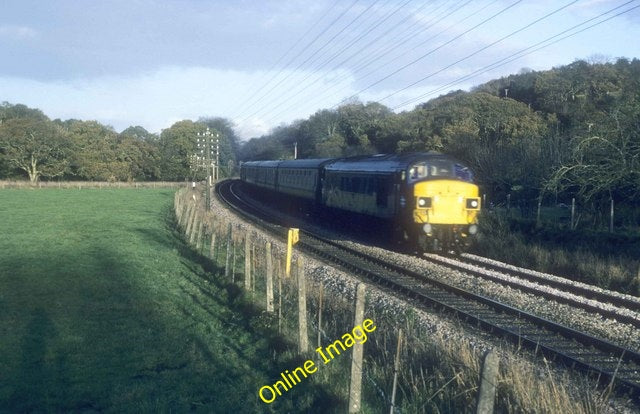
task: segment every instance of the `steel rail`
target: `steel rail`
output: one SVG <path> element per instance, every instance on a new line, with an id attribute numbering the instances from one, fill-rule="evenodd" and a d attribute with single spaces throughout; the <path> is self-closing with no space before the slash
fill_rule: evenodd
<path id="1" fill-rule="evenodd" d="M 520 345 L 534 350 L 534 354 L 540 353 L 551 359 L 558 360 L 564 364 L 596 376 L 600 383 L 606 385 L 613 382 L 619 390 L 630 393 L 636 400 L 640 400 L 640 353 L 532 314 L 483 296 L 452 286 L 419 273 L 408 270 L 389 262 L 363 253 L 303 230 L 298 249 L 308 252 L 344 269 L 415 299 L 428 306 L 445 312 Z M 258 208 L 236 195 L 231 195 L 231 182 L 223 182 L 216 187 L 217 194 L 225 203 L 248 219 L 280 237 L 284 237 L 284 230 L 266 223 L 274 217 L 265 214 Z M 236 203 L 242 203 L 251 213 L 237 209 Z"/>
<path id="2" fill-rule="evenodd" d="M 557 276 L 553 279 L 532 273 L 526 269 L 513 268 L 514 266 L 489 259 L 493 262 L 487 262 L 477 259 L 470 255 L 465 254 L 460 257 L 461 261 L 477 266 L 511 275 L 532 282 L 547 286 L 570 293 L 578 294 L 586 298 L 596 300 L 603 303 L 608 303 L 612 305 L 629 309 L 636 312 L 640 312 L 640 299 L 636 300 L 629 298 L 617 296 L 605 291 L 592 290 L 588 287 L 574 284 Z"/>
<path id="3" fill-rule="evenodd" d="M 518 281 L 504 279 L 499 276 L 484 272 L 480 269 L 475 269 L 467 267 L 463 259 L 460 264 L 449 258 L 444 259 L 439 256 L 433 255 L 421 256 L 423 260 L 457 271 L 463 272 L 484 279 L 489 280 L 519 290 L 523 292 L 533 294 L 560 303 L 569 305 L 573 307 L 580 308 L 592 313 L 596 313 L 608 318 L 640 328 L 640 319 L 631 315 L 623 314 L 614 309 L 606 309 L 580 300 L 580 299 L 563 296 L 552 292 L 542 290 L 534 286 L 528 286 Z M 568 289 L 571 285 L 554 281 L 556 283 L 545 283 L 547 279 L 539 276 L 529 279 L 517 275 L 525 272 L 511 272 L 509 268 L 503 267 L 495 266 L 489 270 L 498 271 L 504 275 L 526 280 L 544 287 L 550 287 L 563 292 L 575 295 L 584 291 L 593 292 L 585 288 L 577 289 L 575 293 Z M 620 307 L 624 307 L 610 300 L 604 300 L 603 303 Z M 616 296 L 606 295 L 601 296 L 606 299 L 610 299 Z M 587 299 L 597 300 L 594 295 L 590 295 Z M 484 267 L 479 265 L 473 264 L 473 266 Z M 623 298 L 625 303 L 630 301 Z M 635 309 L 629 309 L 635 311 Z"/>

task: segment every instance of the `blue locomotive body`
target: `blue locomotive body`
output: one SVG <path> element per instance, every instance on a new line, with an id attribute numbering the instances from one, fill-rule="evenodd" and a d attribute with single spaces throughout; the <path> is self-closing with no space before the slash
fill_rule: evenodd
<path id="1" fill-rule="evenodd" d="M 473 182 L 473 175 L 467 167 L 450 157 L 439 153 L 430 152 L 394 155 L 380 155 L 330 159 L 291 160 L 285 161 L 255 161 L 243 163 L 241 167 L 241 180 L 249 184 L 288 196 L 292 196 L 311 201 L 318 205 L 378 218 L 392 223 L 404 239 L 424 250 L 465 247 L 477 230 L 476 222 L 480 204 L 477 187 Z"/>

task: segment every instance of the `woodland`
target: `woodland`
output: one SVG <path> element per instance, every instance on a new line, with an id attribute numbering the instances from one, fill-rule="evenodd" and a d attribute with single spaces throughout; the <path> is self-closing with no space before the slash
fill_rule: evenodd
<path id="1" fill-rule="evenodd" d="M 266 135 L 241 142 L 235 133 L 233 122 L 223 118 L 202 118 L 197 121 L 183 120 L 155 135 L 138 126 L 132 126 L 119 133 L 112 128 L 95 121 L 49 119 L 42 111 L 19 104 L 3 103 L 0 107 L 0 179 L 127 181 L 178 181 L 194 178 L 190 157 L 196 152 L 196 137 L 207 126 L 220 136 L 220 158 L 221 176 L 232 175 L 238 161 L 292 158 L 297 145 L 297 158 L 339 157 L 365 154 L 422 151 L 436 151 L 453 155 L 473 168 L 483 192 L 493 199 L 532 204 L 543 199 L 564 204 L 574 199 L 582 205 L 600 209 L 612 200 L 628 210 L 627 218 L 636 225 L 640 224 L 637 201 L 640 196 L 640 60 L 620 58 L 610 62 L 589 62 L 581 60 L 545 71 L 521 69 L 519 73 L 487 82 L 468 91 L 453 91 L 418 105 L 412 110 L 396 113 L 380 103 L 352 101 L 333 109 L 321 109 L 308 118 L 277 127 Z"/>

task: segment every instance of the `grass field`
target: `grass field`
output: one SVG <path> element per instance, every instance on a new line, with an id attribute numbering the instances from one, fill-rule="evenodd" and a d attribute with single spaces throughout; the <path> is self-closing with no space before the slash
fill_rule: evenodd
<path id="1" fill-rule="evenodd" d="M 152 412 L 267 412 L 274 408 L 258 400 L 257 390 L 263 385 L 271 384 L 283 369 L 297 363 L 274 356 L 274 346 L 283 346 L 266 326 L 263 315 L 245 301 L 239 290 L 212 277 L 204 271 L 210 263 L 199 262 L 173 230 L 171 210 L 173 191 L 164 189 L 42 190 L 7 190 L 0 190 L 0 412 L 59 412 L 63 411 Z M 310 384 L 300 384 L 295 393 L 277 406 L 279 410 L 296 411 L 312 407 L 321 411 L 329 396 L 316 384 L 311 392 L 301 391 Z"/>

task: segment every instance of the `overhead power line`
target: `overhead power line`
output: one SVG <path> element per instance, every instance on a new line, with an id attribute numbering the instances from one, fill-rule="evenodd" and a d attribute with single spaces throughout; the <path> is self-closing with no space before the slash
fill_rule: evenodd
<path id="1" fill-rule="evenodd" d="M 444 20 L 446 18 L 459 11 L 472 1 L 469 0 L 460 6 L 458 6 L 463 0 L 452 7 L 443 11 L 444 15 L 441 13 L 437 14 L 427 22 L 425 26 L 415 34 L 423 32 Z M 327 90 L 321 90 L 312 102 L 318 102 L 329 97 L 331 95 L 336 95 L 336 93 L 331 91 L 340 87 L 340 83 L 359 71 L 357 68 L 348 73 L 335 79 L 334 85 Z M 441 34 L 458 25 L 471 17 L 476 15 L 499 0 L 495 0 L 475 10 L 438 33 L 428 38 L 427 41 L 432 40 Z M 401 47 L 405 45 L 407 38 L 405 37 L 397 43 L 392 44 L 387 51 L 399 51 L 400 56 L 406 53 Z M 302 103 L 298 101 L 296 102 L 289 102 L 290 105 L 271 117 L 270 121 L 280 116 L 288 110 Z M 390 63 L 396 61 L 399 56 L 395 58 L 376 68 L 375 71 L 380 70 Z M 368 62 L 372 63 L 382 58 L 384 56 L 378 56 Z M 371 71 L 358 79 L 361 80 L 374 73 Z M 423 41 L 418 45 L 422 45 L 427 42 Z M 414 46 L 411 50 L 416 49 Z"/>
<path id="2" fill-rule="evenodd" d="M 311 46 L 332 27 L 350 10 L 361 0 L 355 0 L 345 9 L 319 33 L 300 50 L 301 51 L 289 60 L 282 70 L 281 70 L 258 90 L 260 91 L 265 87 L 282 73 L 299 57 L 308 50 L 311 50 Z M 246 101 L 244 105 L 247 105 L 243 110 L 249 109 L 259 102 L 250 100 L 260 92 L 256 92 Z M 291 73 L 295 72 L 296 68 L 287 75 L 268 91 L 263 94 L 262 97 L 269 93 L 292 75 Z"/>
<path id="3" fill-rule="evenodd" d="M 279 82 L 276 84 L 260 98 L 251 105 L 254 106 L 262 100 L 266 96 L 279 86 L 293 73 L 294 73 L 303 67 L 312 58 L 316 55 L 331 43 L 337 37 L 344 32 L 347 28 L 353 24 L 358 20 L 376 4 L 380 0 L 375 0 L 374 2 L 340 30 L 324 43 L 320 48 L 315 50 L 309 57 L 298 65 L 292 72 Z M 245 117 L 243 122 L 255 115 L 260 110 L 258 110 Z M 354 2 L 352 5 L 356 4 Z"/>
<path id="4" fill-rule="evenodd" d="M 280 57 L 266 72 L 267 74 L 275 70 L 288 54 L 292 52 L 308 34 L 312 32 L 327 15 L 334 10 L 334 8 L 340 0 L 336 0 L 325 12 L 322 16 L 313 23 L 302 36 L 300 36 L 296 42 L 283 54 Z M 248 102 L 264 88 L 268 84 L 281 74 L 283 70 L 280 70 L 271 77 L 268 81 L 263 84 L 261 80 L 256 84 L 262 83 L 261 87 L 257 89 L 251 86 L 250 90 L 254 90 L 252 95 L 242 100 L 244 102 Z M 301 53 L 306 49 L 304 47 L 300 52 L 285 65 L 286 66 Z M 242 103 L 239 103 L 232 111 L 233 114 L 237 111 Z M 313 40 L 307 45 L 313 44 Z M 327 30 L 331 25 L 324 29 Z"/>
<path id="5" fill-rule="evenodd" d="M 573 0 L 565 5 L 545 15 L 522 27 L 481 48 L 470 54 L 422 78 L 401 89 L 398 90 L 380 99 L 381 102 L 389 98 L 434 76 L 454 66 L 501 42 L 516 34 L 521 32 L 559 12 L 578 2 L 580 0 Z"/>
<path id="6" fill-rule="evenodd" d="M 483 25 L 497 17 L 518 4 L 522 2 L 522 0 L 517 0 L 493 15 L 470 28 L 434 49 L 406 64 L 380 79 L 347 98 L 344 100 L 349 100 L 356 97 L 363 92 L 373 87 L 390 78 L 398 73 L 422 60 L 436 51 L 444 47 L 463 36 Z M 336 108 L 340 104 L 336 104 L 333 108 Z"/>
<path id="7" fill-rule="evenodd" d="M 582 26 L 600 18 L 636 1 L 637 0 L 631 0 L 589 19 L 571 27 L 519 51 L 512 54 L 502 59 L 446 84 L 421 95 L 401 103 L 391 109 L 396 110 L 411 104 L 421 101 L 427 97 L 436 93 L 441 92 L 452 86 L 468 80 L 507 64 L 557 43 L 563 40 L 576 35 L 610 20 L 620 16 L 640 7 L 640 5 L 635 6 L 620 12 L 614 15 L 583 28 L 572 33 L 568 33 Z"/>
<path id="8" fill-rule="evenodd" d="M 343 53 L 360 41 L 407 5 L 412 0 L 406 0 L 392 11 L 375 21 L 361 34 L 351 41 L 331 57 L 300 81 L 300 87 L 298 91 L 275 106 L 264 106 L 271 112 L 290 102 L 294 98 L 298 96 L 324 78 L 322 69 Z M 372 42 L 362 47 L 356 52 L 335 66 L 331 71 L 336 71 L 346 62 L 353 57 L 363 52 Z M 271 102 L 276 102 L 292 91 L 288 90 L 275 97 Z M 315 76 L 314 80 L 308 83 L 303 82 Z M 334 82 L 340 82 L 339 79 Z"/>

